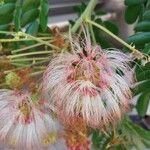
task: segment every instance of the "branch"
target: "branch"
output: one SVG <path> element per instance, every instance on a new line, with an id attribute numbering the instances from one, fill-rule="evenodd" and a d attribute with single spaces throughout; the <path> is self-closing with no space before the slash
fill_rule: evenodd
<path id="1" fill-rule="evenodd" d="M 110 31 L 103 26 L 99 24 L 88 19 L 85 20 L 85 21 L 90 24 L 100 29 L 112 37 L 125 46 L 131 50 L 136 57 L 136 58 L 141 59 L 145 58 L 148 62 L 150 61 L 150 57 L 148 56 L 146 56 L 141 52 L 136 49 L 132 46 L 127 43 L 123 40 L 121 39 Z"/>
<path id="2" fill-rule="evenodd" d="M 98 0 L 90 0 L 90 1 L 88 5 L 85 10 L 80 17 L 75 23 L 71 30 L 72 33 L 75 33 L 78 29 L 85 18 L 91 18 L 92 11 L 93 11 L 96 6 L 98 2 Z"/>

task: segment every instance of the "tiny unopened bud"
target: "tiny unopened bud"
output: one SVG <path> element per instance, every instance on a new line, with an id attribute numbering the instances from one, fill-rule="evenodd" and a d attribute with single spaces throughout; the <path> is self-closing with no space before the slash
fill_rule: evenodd
<path id="1" fill-rule="evenodd" d="M 139 51 L 137 50 L 133 52 L 133 56 L 135 56 L 135 58 L 139 59 L 139 60 L 143 58 L 145 56 Z"/>
<path id="2" fill-rule="evenodd" d="M 39 94 L 37 93 L 35 93 L 31 95 L 31 100 L 35 103 L 39 101 Z"/>
<path id="3" fill-rule="evenodd" d="M 13 72 L 11 72 L 7 74 L 5 78 L 6 84 L 12 89 L 20 89 L 21 85 L 22 87 L 22 82 L 20 77 L 15 73 Z"/>
<path id="4" fill-rule="evenodd" d="M 23 37 L 21 32 L 17 32 L 19 33 L 14 34 L 14 38 L 17 40 L 18 40 Z"/>
<path id="5" fill-rule="evenodd" d="M 12 64 L 11 65 L 9 58 L 8 60 L 6 56 L 0 56 L 0 71 L 4 71 L 13 69 L 14 68 Z"/>
<path id="6" fill-rule="evenodd" d="M 148 62 L 148 60 L 146 60 L 142 59 L 141 62 L 142 66 L 145 66 Z"/>

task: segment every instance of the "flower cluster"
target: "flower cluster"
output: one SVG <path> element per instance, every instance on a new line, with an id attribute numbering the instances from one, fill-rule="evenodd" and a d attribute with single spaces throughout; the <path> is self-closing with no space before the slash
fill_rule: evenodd
<path id="1" fill-rule="evenodd" d="M 56 139 L 56 133 L 55 124 L 49 113 L 44 109 L 37 103 L 33 103 L 31 93 L 25 92 L 18 92 L 10 90 L 0 90 L 0 141 L 9 145 L 9 146 L 18 150 L 40 150 L 46 148 L 51 144 L 55 143 Z"/>
<path id="2" fill-rule="evenodd" d="M 71 43 L 67 45 L 67 48 L 72 47 L 71 51 L 66 52 L 59 54 L 51 61 L 44 74 L 42 85 L 42 91 L 26 72 L 31 72 L 28 69 L 20 72 L 11 72 L 6 77 L 7 86 L 14 90 L 0 90 L 0 142 L 9 146 L 17 150 L 42 150 L 47 149 L 52 144 L 53 144 L 51 148 L 55 146 L 56 139 L 64 139 L 65 143 L 69 150 L 91 150 L 91 141 L 88 134 L 89 127 L 102 130 L 103 131 L 116 124 L 120 120 L 123 115 L 129 108 L 132 95 L 130 88 L 131 88 L 131 84 L 134 80 L 132 70 L 129 63 L 131 60 L 129 56 L 116 49 L 109 49 L 103 50 L 99 45 L 93 46 L 91 45 L 89 33 L 84 31 L 85 39 L 82 41 L 78 39 L 71 40 Z M 64 126 L 62 134 L 58 134 L 58 129 L 54 120 L 55 114 Z M 55 40 L 57 46 L 62 46 L 63 41 Z M 50 113 L 52 110 L 54 113 L 53 118 Z M 42 99 L 43 97 L 47 99 L 46 101 Z M 60 36 L 56 36 L 57 39 Z"/>
<path id="3" fill-rule="evenodd" d="M 90 40 L 89 35 L 85 33 L 85 40 L 83 41 L 74 40 L 74 42 L 71 42 L 72 50 L 70 53 L 66 52 L 60 54 L 51 61 L 44 75 L 43 88 L 43 92 L 49 92 L 49 103 L 54 109 L 58 115 L 63 111 L 63 117 L 68 119 L 76 117 L 81 117 L 85 121 L 88 126 L 96 128 L 105 128 L 105 127 L 116 123 L 116 121 L 121 119 L 122 114 L 128 110 L 130 101 L 132 97 L 130 86 L 133 81 L 133 76 L 132 71 L 129 65 L 130 60 L 129 56 L 116 49 L 111 49 L 103 50 L 98 46 L 92 46 Z"/>

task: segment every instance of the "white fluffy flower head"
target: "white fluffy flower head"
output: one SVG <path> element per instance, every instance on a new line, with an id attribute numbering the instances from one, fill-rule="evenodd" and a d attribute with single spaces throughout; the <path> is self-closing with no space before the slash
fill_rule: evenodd
<path id="1" fill-rule="evenodd" d="M 84 42 L 78 41 L 71 42 L 73 49 L 70 53 L 66 52 L 59 55 L 51 61 L 44 75 L 43 87 L 45 91 L 49 91 L 50 95 L 50 105 L 53 105 L 57 113 L 64 112 L 64 117 L 67 118 L 80 116 L 86 121 L 89 126 L 97 128 L 106 126 L 109 124 L 115 123 L 129 107 L 129 105 L 132 95 L 130 89 L 131 82 L 133 82 L 133 76 L 132 71 L 129 65 L 129 56 L 116 49 L 112 49 L 102 50 L 100 46 L 92 46 L 90 40 L 88 33 L 86 33 Z"/>
<path id="2" fill-rule="evenodd" d="M 47 148 L 49 145 L 54 143 L 56 139 L 56 133 L 55 124 L 49 113 L 48 113 L 41 108 L 43 107 L 39 107 L 32 102 L 30 93 L 19 92 L 8 90 L 0 90 L 0 140 L 3 144 L 4 142 L 13 148 L 17 150 L 39 150 Z"/>

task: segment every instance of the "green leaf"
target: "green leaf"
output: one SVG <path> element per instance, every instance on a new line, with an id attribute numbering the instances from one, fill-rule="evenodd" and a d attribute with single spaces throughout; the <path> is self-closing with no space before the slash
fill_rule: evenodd
<path id="1" fill-rule="evenodd" d="M 113 33 L 117 35 L 118 35 L 119 31 L 119 30 L 116 24 L 115 24 L 111 21 L 104 21 L 104 23 L 105 27 Z"/>
<path id="2" fill-rule="evenodd" d="M 141 31 L 146 32 L 150 32 L 150 21 L 141 21 L 143 22 L 139 22 L 135 27 L 136 28 L 134 28 L 136 32 L 143 32 Z"/>
<path id="3" fill-rule="evenodd" d="M 9 28 L 9 24 L 4 24 L 6 25 L 0 25 L 0 30 L 3 31 L 7 31 Z"/>
<path id="4" fill-rule="evenodd" d="M 137 4 L 137 5 L 127 7 L 125 11 L 125 19 L 128 24 L 131 24 L 135 22 L 140 14 L 142 7 L 142 6 Z"/>
<path id="5" fill-rule="evenodd" d="M 22 11 L 25 13 L 25 12 L 35 8 L 38 8 L 40 4 L 40 0 L 24 0 Z"/>
<path id="6" fill-rule="evenodd" d="M 138 93 L 143 93 L 143 91 L 146 91 L 149 87 L 150 89 L 150 80 L 146 80 L 144 81 L 137 86 L 134 90 L 135 95 L 140 94 Z"/>
<path id="7" fill-rule="evenodd" d="M 103 48 L 106 48 L 111 47 L 110 41 L 109 43 L 104 32 L 101 32 L 98 28 L 93 26 L 93 29 L 95 37 L 97 43 L 101 45 L 100 46 Z M 104 26 L 105 26 L 101 19 L 96 19 L 95 22 Z"/>
<path id="8" fill-rule="evenodd" d="M 99 148 L 101 143 L 99 142 L 101 142 L 103 137 L 99 132 L 100 131 L 95 130 L 94 132 L 93 130 L 92 136 L 92 140 L 94 147 Z"/>
<path id="9" fill-rule="evenodd" d="M 30 24 L 27 29 L 26 32 L 27 33 L 31 35 L 36 36 L 38 32 L 39 24 L 39 22 L 37 20 L 31 23 Z"/>
<path id="10" fill-rule="evenodd" d="M 33 22 L 29 24 L 29 25 L 26 30 L 26 34 L 27 33 L 31 35 L 36 36 L 38 32 L 39 26 L 39 22 L 37 20 Z M 31 45 L 37 43 L 34 41 L 27 41 L 25 42 L 27 45 Z"/>
<path id="11" fill-rule="evenodd" d="M 22 8 L 23 0 L 17 0 L 15 13 L 14 18 L 14 22 L 16 31 L 20 31 L 19 30 L 21 27 L 21 23 L 20 23 L 22 12 Z"/>
<path id="12" fill-rule="evenodd" d="M 14 3 L 18 0 L 4 0 L 5 3 Z"/>
<path id="13" fill-rule="evenodd" d="M 141 71 L 141 73 L 139 73 L 136 77 L 138 81 L 147 80 L 145 79 L 150 79 L 150 68 L 149 70 Z"/>
<path id="14" fill-rule="evenodd" d="M 129 118 L 126 117 L 125 121 L 124 119 L 123 129 L 124 127 L 126 134 L 127 132 L 127 136 L 128 136 L 131 143 L 130 143 L 132 147 L 131 148 L 135 147 L 136 150 L 145 150 L 146 148 L 145 141 L 148 142 L 149 142 L 149 136 L 150 132 L 146 130 L 132 122 Z"/>
<path id="15" fill-rule="evenodd" d="M 138 113 L 141 117 L 145 116 L 145 115 L 147 111 L 148 106 L 150 98 L 150 63 L 147 63 L 146 65 L 142 67 L 142 66 L 137 67 L 136 70 L 136 76 L 137 80 L 141 82 L 134 90 L 135 95 L 141 94 L 139 98 L 138 99 L 136 106 L 137 111 Z"/>
<path id="16" fill-rule="evenodd" d="M 101 32 L 97 29 L 96 29 L 93 27 L 94 32 L 96 40 L 97 43 L 103 48 L 107 48 L 111 47 L 111 43 L 109 43 L 106 37 L 105 38 L 105 34 L 104 36 L 102 32 Z"/>
<path id="17" fill-rule="evenodd" d="M 125 145 L 120 145 L 122 144 L 118 145 L 115 147 L 115 150 L 128 150 L 123 146 Z"/>
<path id="18" fill-rule="evenodd" d="M 149 54 L 150 54 L 150 43 L 146 43 L 144 48 L 143 51 L 144 53 Z"/>
<path id="19" fill-rule="evenodd" d="M 13 19 L 13 15 L 12 14 L 8 14 L 4 16 L 0 16 L 0 25 L 3 25 L 11 23 Z"/>
<path id="20" fill-rule="evenodd" d="M 136 136 L 136 138 L 137 138 L 143 142 L 145 140 L 150 141 L 150 131 L 145 130 L 145 129 L 131 121 L 130 119 L 126 117 L 126 120 L 125 118 L 124 123 L 125 127 L 129 128 L 129 133 L 134 136 Z"/>
<path id="21" fill-rule="evenodd" d="M 27 24 L 35 20 L 39 15 L 39 10 L 37 9 L 32 9 L 26 12 L 22 15 L 21 26 L 22 27 L 23 27 Z"/>
<path id="22" fill-rule="evenodd" d="M 143 20 L 143 14 L 145 10 L 145 5 L 143 3 L 141 6 L 141 10 L 138 18 L 138 22 L 144 21 Z"/>
<path id="23" fill-rule="evenodd" d="M 138 125 L 137 125 L 133 123 L 132 122 L 132 126 L 134 130 L 138 133 L 140 137 L 144 138 L 145 140 L 149 140 L 150 142 L 150 131 L 148 131 L 144 129 Z"/>
<path id="24" fill-rule="evenodd" d="M 141 71 L 145 70 L 149 70 L 150 68 L 150 62 L 148 63 L 144 66 L 137 66 L 136 72 L 139 73 L 141 73 Z M 139 72 L 137 72 L 137 71 L 138 71 Z"/>
<path id="25" fill-rule="evenodd" d="M 41 0 L 40 11 L 40 16 L 39 14 L 40 18 L 40 25 L 43 31 L 46 31 L 47 28 L 48 18 L 49 7 L 48 0 Z"/>
<path id="26" fill-rule="evenodd" d="M 143 17 L 144 20 L 150 20 L 150 10 L 148 10 L 144 12 Z"/>
<path id="27" fill-rule="evenodd" d="M 75 12 L 77 12 L 79 16 L 83 13 L 86 8 L 86 4 L 85 3 L 81 3 L 81 5 L 74 6 L 73 8 Z"/>
<path id="28" fill-rule="evenodd" d="M 150 0 L 147 0 L 146 10 L 147 8 L 149 11 L 150 7 Z"/>
<path id="29" fill-rule="evenodd" d="M 125 5 L 130 6 L 136 5 L 139 4 L 143 3 L 147 0 L 125 0 Z"/>
<path id="30" fill-rule="evenodd" d="M 12 14 L 15 8 L 15 4 L 13 3 L 7 3 L 5 4 L 0 6 L 0 16 L 4 16 L 10 14 Z"/>
<path id="31" fill-rule="evenodd" d="M 133 43 L 138 45 L 139 44 L 143 46 L 144 48 L 144 44 L 150 42 L 150 32 L 145 32 L 141 33 L 136 33 L 136 34 L 129 37 L 127 41 L 129 43 Z"/>
<path id="32" fill-rule="evenodd" d="M 99 16 L 105 15 L 106 13 L 106 12 L 99 9 L 97 10 L 95 10 L 95 14 Z"/>
<path id="33" fill-rule="evenodd" d="M 138 114 L 142 117 L 144 117 L 146 114 L 148 106 L 150 99 L 150 89 L 149 89 L 143 93 L 142 94 L 139 98 L 137 103 L 136 108 L 138 112 Z"/>

